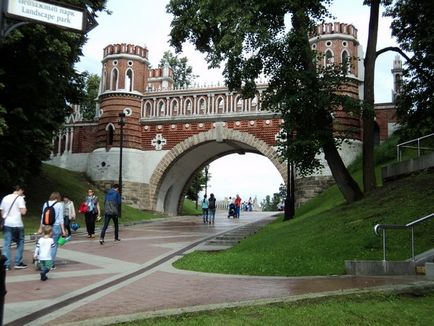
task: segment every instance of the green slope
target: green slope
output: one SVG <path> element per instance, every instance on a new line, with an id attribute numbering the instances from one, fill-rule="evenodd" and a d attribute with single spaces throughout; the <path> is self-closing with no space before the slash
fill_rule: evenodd
<path id="1" fill-rule="evenodd" d="M 85 174 L 70 171 L 49 165 L 44 164 L 40 175 L 36 176 L 28 183 L 25 195 L 28 214 L 24 217 L 25 231 L 27 235 L 33 233 L 38 229 L 42 205 L 49 197 L 52 192 L 57 191 L 63 194 L 69 195 L 74 202 L 77 212 L 79 224 L 83 227 L 85 226 L 83 214 L 78 214 L 78 207 L 81 201 L 83 201 L 89 188 L 94 189 L 101 202 L 104 197 L 104 192 L 100 191 L 93 185 L 91 180 L 87 178 Z M 123 205 L 121 223 L 128 223 L 155 218 L 163 217 L 165 215 L 148 211 L 144 211 L 130 207 L 127 205 Z"/>
<path id="2" fill-rule="evenodd" d="M 252 237 L 243 241 L 238 245 L 224 252 L 214 253 L 195 252 L 174 263 L 179 268 L 208 272 L 258 275 L 279 275 L 288 276 L 344 274 L 344 260 L 363 259 L 382 260 L 382 238 L 374 235 L 373 226 L 378 223 L 392 223 L 405 224 L 413 220 L 434 212 L 434 173 L 424 172 L 380 187 L 368 195 L 364 199 L 350 205 L 345 204 L 343 199 L 335 185 L 297 210 L 295 219 L 283 223 L 281 218 L 269 225 Z M 411 235 L 409 230 L 393 230 L 388 233 L 388 259 L 398 260 L 411 258 Z M 418 226 L 415 231 L 416 243 L 416 254 L 434 247 L 434 220 Z M 377 156 L 380 162 L 388 161 L 393 155 L 394 146 L 387 143 L 380 148 Z M 352 169 L 356 179 L 361 180 L 360 165 L 357 161 Z"/>

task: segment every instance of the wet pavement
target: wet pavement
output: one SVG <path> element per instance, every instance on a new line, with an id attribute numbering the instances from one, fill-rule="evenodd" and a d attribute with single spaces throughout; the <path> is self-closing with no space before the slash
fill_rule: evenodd
<path id="1" fill-rule="evenodd" d="M 263 277 L 228 275 L 192 272 L 174 269 L 172 262 L 190 251 L 202 246 L 205 241 L 229 231 L 269 217 L 270 213 L 262 212 L 247 212 L 239 220 L 227 219 L 224 213 L 218 214 L 214 225 L 204 225 L 200 217 L 178 217 L 129 226 L 122 226 L 120 232 L 121 242 L 114 244 L 112 229 L 106 234 L 105 245 L 100 245 L 97 238 L 89 239 L 82 233 L 73 234 L 73 240 L 58 250 L 57 269 L 49 273 L 47 282 L 40 281 L 40 274 L 31 266 L 24 270 L 10 270 L 6 276 L 6 287 L 8 292 L 5 298 L 4 325 L 104 325 L 146 317 L 251 304 L 256 304 L 309 297 L 364 291 L 368 289 L 384 289 L 429 284 L 424 277 L 363 277 L 343 276 L 321 277 Z M 27 243 L 25 250 L 25 262 L 30 264 L 35 243 Z"/>

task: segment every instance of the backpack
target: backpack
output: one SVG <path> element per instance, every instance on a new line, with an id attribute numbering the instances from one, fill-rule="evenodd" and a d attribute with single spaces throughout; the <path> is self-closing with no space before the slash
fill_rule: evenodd
<path id="1" fill-rule="evenodd" d="M 48 225 L 52 226 L 55 222 L 56 215 L 55 210 L 53 206 L 58 202 L 56 201 L 50 206 L 47 200 L 46 204 L 46 208 L 45 206 L 42 217 L 42 224 L 44 225 Z"/>
<path id="2" fill-rule="evenodd" d="M 209 207 L 210 209 L 214 209 L 216 208 L 215 203 L 216 203 L 216 199 L 215 197 L 211 198 L 211 196 L 208 201 L 209 203 Z"/>
<path id="3" fill-rule="evenodd" d="M 118 215 L 118 206 L 117 202 L 113 201 L 106 201 L 105 204 L 105 214 L 110 215 Z"/>

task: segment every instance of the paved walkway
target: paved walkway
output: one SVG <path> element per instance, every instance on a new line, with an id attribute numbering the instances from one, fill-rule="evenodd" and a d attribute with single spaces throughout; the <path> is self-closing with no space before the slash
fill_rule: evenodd
<path id="1" fill-rule="evenodd" d="M 215 225 L 203 225 L 201 217 L 178 217 L 153 222 L 122 227 L 120 233 L 122 241 L 118 243 L 112 242 L 113 232 L 109 231 L 104 245 L 100 245 L 97 239 L 87 239 L 83 233 L 74 235 L 73 240 L 58 250 L 57 269 L 48 274 L 49 279 L 45 282 L 40 281 L 39 273 L 32 268 L 7 272 L 6 281 L 7 294 L 5 298 L 4 325 L 103 325 L 150 316 L 249 304 L 254 304 L 353 291 L 360 291 L 376 287 L 399 287 L 425 284 L 424 277 L 357 277 L 345 276 L 323 277 L 256 277 L 200 273 L 177 270 L 172 267 L 172 262 L 196 246 L 205 239 L 267 217 L 269 213 L 250 212 L 242 215 L 239 220 L 229 219 L 222 215 L 217 216 Z M 25 263 L 31 262 L 34 243 L 28 243 L 25 250 Z"/>

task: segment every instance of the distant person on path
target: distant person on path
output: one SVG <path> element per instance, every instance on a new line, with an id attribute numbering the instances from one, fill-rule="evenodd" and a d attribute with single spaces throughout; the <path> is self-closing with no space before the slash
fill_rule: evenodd
<path id="1" fill-rule="evenodd" d="M 17 246 L 15 256 L 15 269 L 23 269 L 28 266 L 23 262 L 24 240 L 24 225 L 21 217 L 27 213 L 24 192 L 24 187 L 18 184 L 14 189 L 13 193 L 6 196 L 2 199 L 0 206 L 1 216 L 4 220 L 3 234 L 4 238 L 3 253 L 6 259 L 5 262 L 5 268 L 9 271 L 11 267 L 11 249 L 10 249 L 12 242 L 16 242 Z"/>
<path id="2" fill-rule="evenodd" d="M 118 221 L 119 215 L 119 210 L 121 203 L 121 197 L 119 191 L 119 184 L 113 184 L 112 188 L 108 190 L 108 191 L 105 197 L 104 204 L 105 215 L 104 216 L 104 225 L 101 231 L 99 242 L 102 246 L 104 244 L 104 240 L 105 234 L 109 224 L 110 220 L 113 219 L 114 227 L 114 242 L 120 242 L 119 233 Z"/>
<path id="3" fill-rule="evenodd" d="M 208 201 L 209 224 L 214 224 L 215 220 L 216 206 L 216 198 L 215 198 L 213 193 L 211 193 L 209 198 Z"/>
<path id="4" fill-rule="evenodd" d="M 37 242 L 34 255 L 34 259 L 38 260 L 41 270 L 40 277 L 41 281 L 45 281 L 48 279 L 46 275 L 53 267 L 52 253 L 55 249 L 56 245 L 52 237 L 52 227 L 48 225 L 44 225 L 42 229 L 43 233 L 43 237 L 39 238 Z"/>
<path id="5" fill-rule="evenodd" d="M 72 220 L 73 222 L 76 218 L 76 214 L 74 204 L 67 195 L 63 195 L 64 209 L 64 226 L 67 231 L 67 236 L 71 236 L 71 228 L 70 225 Z"/>
<path id="6" fill-rule="evenodd" d="M 202 208 L 203 219 L 203 223 L 208 223 L 208 204 L 207 195 L 205 194 L 202 200 L 201 206 Z"/>
<path id="7" fill-rule="evenodd" d="M 239 218 L 240 216 L 241 202 L 242 200 L 238 194 L 237 194 L 234 202 L 235 206 L 235 214 L 236 218 Z"/>
<path id="8" fill-rule="evenodd" d="M 88 233 L 87 237 L 90 238 L 94 238 L 95 236 L 95 226 L 98 215 L 99 216 L 100 212 L 100 208 L 99 201 L 97 196 L 95 196 L 93 189 L 89 189 L 85 200 L 87 207 L 88 208 L 86 213 L 85 214 L 85 220 L 87 232 Z"/>
<path id="9" fill-rule="evenodd" d="M 247 206 L 248 204 L 248 211 L 252 211 L 252 199 L 250 196 L 249 198 Z"/>
<path id="10" fill-rule="evenodd" d="M 59 192 L 52 192 L 47 202 L 45 202 L 42 208 L 41 221 L 40 227 L 37 234 L 42 234 L 45 226 L 43 223 L 44 213 L 46 207 L 51 206 L 54 208 L 55 216 L 54 224 L 51 225 L 52 231 L 52 235 L 54 243 L 55 244 L 52 250 L 51 256 L 52 258 L 52 269 L 56 268 L 55 262 L 56 262 L 57 251 L 57 247 L 58 247 L 57 243 L 60 237 L 66 235 L 64 224 L 64 204 L 61 196 Z"/>

